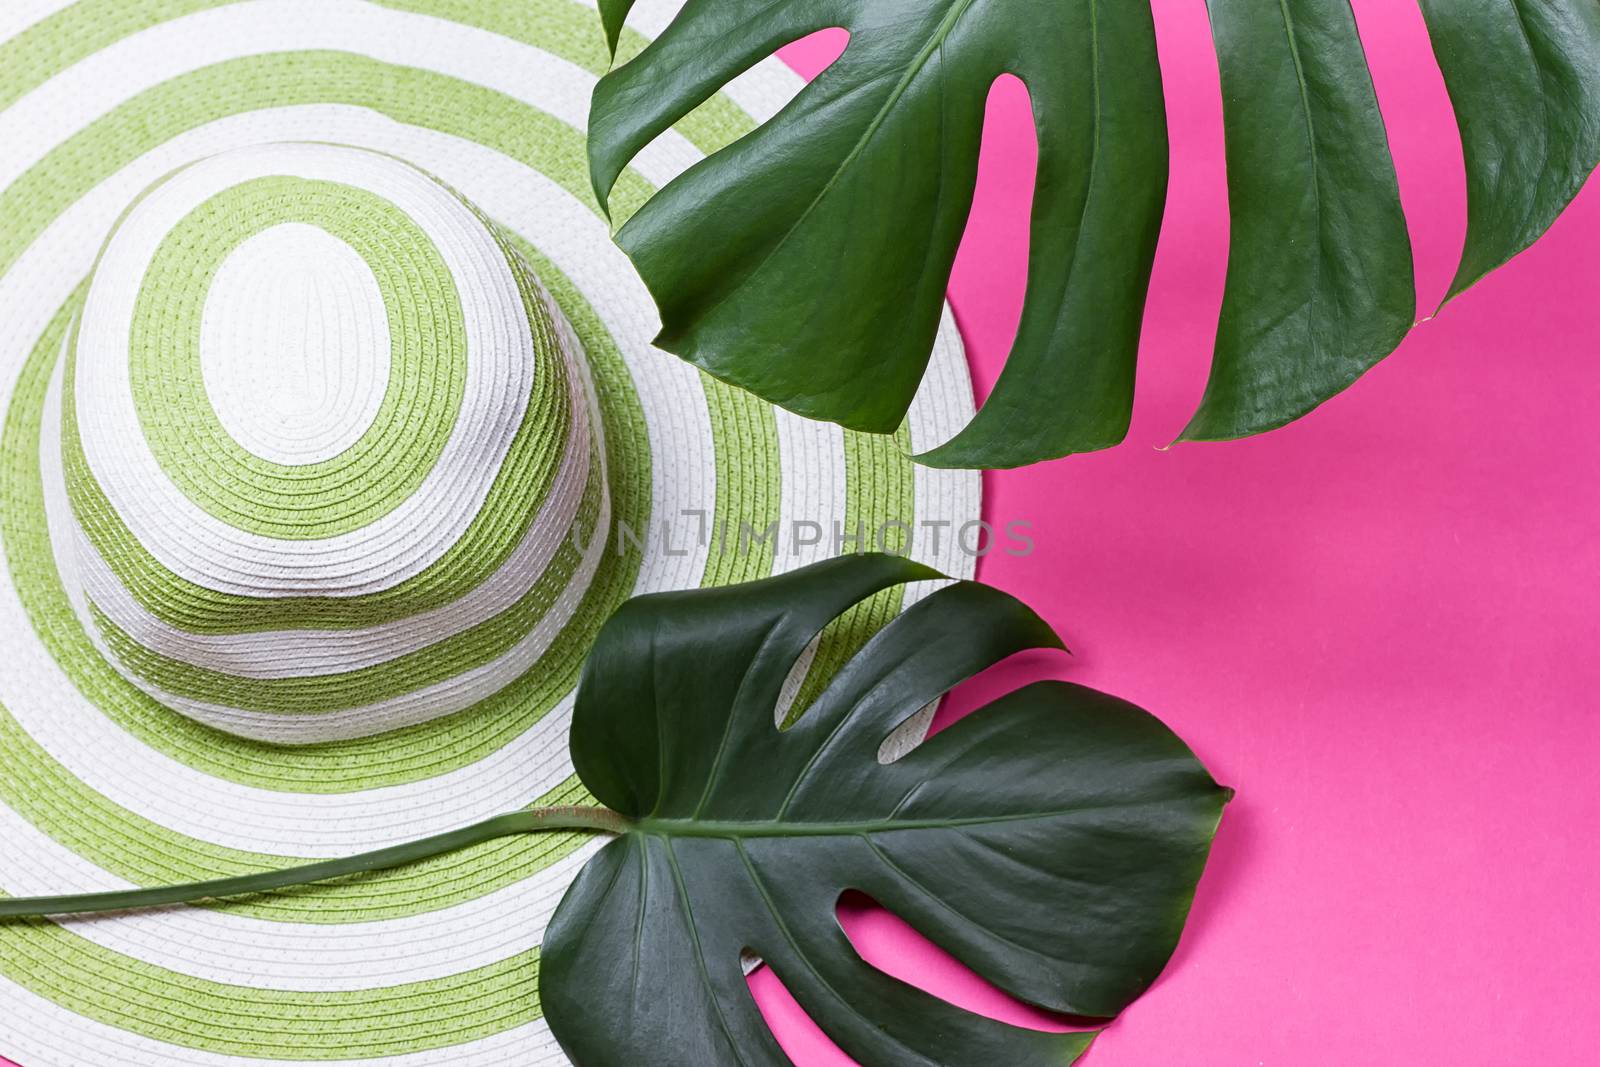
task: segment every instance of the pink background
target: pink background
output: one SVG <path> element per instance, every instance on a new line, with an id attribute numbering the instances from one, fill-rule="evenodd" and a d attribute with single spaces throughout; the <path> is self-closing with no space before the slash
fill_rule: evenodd
<path id="1" fill-rule="evenodd" d="M 1600 332 L 1594 316 L 1600 272 L 1600 179 L 1537 246 L 1415 332 L 1394 357 L 1303 422 L 1253 441 L 1158 450 L 1178 434 L 1203 391 L 1228 249 L 1220 96 L 1204 6 L 1196 0 L 1156 0 L 1173 140 L 1172 192 L 1147 315 L 1134 427 L 1124 448 L 986 478 L 990 517 L 1034 521 L 1040 549 L 1030 559 L 988 558 L 979 575 L 1029 601 L 1059 628 L 1079 655 L 1002 666 L 962 696 L 965 709 L 1043 671 L 1105 688 L 1158 712 L 1239 795 L 1227 812 L 1189 929 L 1165 977 L 1102 1036 L 1084 1062 L 1095 1067 L 1569 1064 L 1589 1061 L 1600 1030 L 1593 989 L 1600 950 L 1600 505 Z M 1414 2 L 1356 0 L 1417 246 L 1421 308 L 1432 310 L 1451 278 L 1464 230 L 1464 181 L 1456 126 Z M 1033 155 L 1025 93 L 1014 83 L 994 100 L 976 214 L 951 290 L 982 389 L 998 375 L 1021 302 Z M 852 908 L 847 925 L 877 964 L 991 1013 L 1018 1012 L 881 914 Z M 847 1065 L 765 974 L 757 993 L 798 1067 Z M 807 74 L 829 58 L 828 44 L 809 41 L 788 57 Z"/>
<path id="2" fill-rule="evenodd" d="M 1105 688 L 1160 713 L 1240 795 L 1227 812 L 1188 932 L 1164 978 L 1101 1038 L 1085 1062 L 1095 1067 L 1574 1064 L 1600 1036 L 1592 986 L 1600 948 L 1599 771 L 1600 507 L 1596 295 L 1600 274 L 1600 182 L 1590 188 L 1544 242 L 1417 331 L 1395 356 L 1309 419 L 1260 439 L 1157 451 L 1183 427 L 1203 388 L 1228 247 L 1219 95 L 1203 3 L 1155 0 L 1173 135 L 1173 186 L 1148 314 L 1136 414 L 1128 445 L 1114 451 L 987 477 L 989 516 L 1034 521 L 1040 549 L 1031 557 L 986 559 L 980 577 L 1026 598 L 1064 633 L 1079 655 L 1003 665 L 958 696 L 946 717 L 1046 671 Z M 1419 261 L 1420 307 L 1431 308 L 1448 284 L 1463 235 L 1464 189 L 1456 127 L 1414 3 L 1355 0 L 1391 133 Z M 998 375 L 1021 303 L 1033 154 L 1024 93 L 1013 83 L 995 94 L 974 222 L 952 288 L 981 391 Z M 1030 1018 L 882 913 L 855 906 L 846 919 L 864 954 L 884 968 L 980 1010 L 1025 1022 Z M 799 1067 L 848 1065 L 765 972 L 753 982 L 776 1031 Z M 829 43 L 810 41 L 785 53 L 804 72 L 828 61 Z"/>

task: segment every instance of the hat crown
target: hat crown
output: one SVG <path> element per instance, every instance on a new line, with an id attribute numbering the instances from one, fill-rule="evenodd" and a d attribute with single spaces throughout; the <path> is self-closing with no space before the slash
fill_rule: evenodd
<path id="1" fill-rule="evenodd" d="M 200 368 L 203 386 L 213 412 L 229 438 L 247 452 L 283 466 L 308 466 L 329 461 L 357 444 L 379 416 L 389 379 L 405 372 L 390 360 L 393 346 L 382 293 L 371 268 L 351 245 L 317 226 L 286 221 L 244 240 L 217 266 L 201 310 Z"/>
<path id="2" fill-rule="evenodd" d="M 575 339 L 507 236 L 454 191 L 411 165 L 372 151 L 320 144 L 274 144 L 222 153 L 175 172 L 145 191 L 123 215 L 102 250 L 68 343 L 61 409 L 62 470 L 74 522 L 78 596 L 106 656 L 133 682 L 172 708 L 223 729 L 278 741 L 313 742 L 378 732 L 459 710 L 492 695 L 533 667 L 592 574 L 607 503 L 595 420 Z"/>

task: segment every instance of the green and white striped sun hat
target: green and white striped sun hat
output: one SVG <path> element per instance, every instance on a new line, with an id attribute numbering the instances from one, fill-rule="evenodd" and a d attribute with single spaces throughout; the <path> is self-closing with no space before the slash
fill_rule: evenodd
<path id="1" fill-rule="evenodd" d="M 629 594 L 757 578 L 889 536 L 950 575 L 972 573 L 956 531 L 979 517 L 976 475 L 916 468 L 904 457 L 953 435 L 973 410 L 959 338 L 947 318 L 924 390 L 897 440 L 870 438 L 800 419 L 723 385 L 649 346 L 658 324 L 652 299 L 610 238 L 586 181 L 583 131 L 590 91 L 608 61 L 592 0 L 5 0 L 0 5 L 0 355 L 4 424 L 0 453 L 0 631 L 0 893 L 30 896 L 204 880 L 383 847 L 531 804 L 581 801 L 564 736 L 577 672 L 598 625 Z M 29 1067 L 278 1063 L 560 1064 L 562 1055 L 541 1022 L 535 981 L 544 922 L 592 846 L 572 836 L 504 839 L 394 872 L 219 905 L 0 925 L 0 1054 Z M 801 82 L 771 60 L 750 71 L 646 150 L 617 188 L 623 214 L 678 173 L 779 110 Z M 898 595 L 865 603 L 824 636 L 794 699 L 901 605 Z M 636 51 L 682 0 L 638 6 L 623 46 Z"/>

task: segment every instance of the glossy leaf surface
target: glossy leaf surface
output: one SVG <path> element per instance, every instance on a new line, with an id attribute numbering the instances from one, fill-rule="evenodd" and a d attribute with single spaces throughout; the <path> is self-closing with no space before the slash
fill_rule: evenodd
<path id="1" fill-rule="evenodd" d="M 1600 161 L 1600 4 L 1592 0 L 1420 0 L 1460 128 L 1468 177 L 1468 233 L 1462 261 L 1448 295 L 1453 298 L 1536 241 L 1571 201 Z"/>
<path id="2" fill-rule="evenodd" d="M 1227 149 L 1231 227 L 1229 267 L 1211 375 L 1202 403 L 1182 437 L 1189 440 L 1231 439 L 1271 429 L 1298 418 L 1348 385 L 1397 346 L 1414 322 L 1416 301 L 1410 242 L 1383 123 L 1348 0 L 1211 0 L 1210 10 L 1222 81 Z"/>
<path id="3" fill-rule="evenodd" d="M 666 32 L 599 83 L 591 116 L 590 166 L 601 203 L 634 154 L 720 87 L 778 47 L 827 26 L 851 31 L 846 52 L 771 122 L 691 169 L 645 205 L 616 235 L 657 299 L 665 326 L 658 343 L 714 374 L 804 415 L 885 433 L 902 419 L 926 365 L 948 275 L 972 195 L 985 98 L 995 77 L 1013 72 L 1030 88 L 1040 149 L 1026 306 L 1008 364 L 983 409 L 957 438 L 919 458 L 934 466 L 1008 467 L 1109 446 L 1124 438 L 1131 414 L 1136 348 L 1168 173 L 1164 108 L 1148 2 L 1128 0 L 689 0 Z M 1210 5 L 1224 91 L 1233 242 L 1211 380 L 1184 439 L 1227 439 L 1283 426 L 1336 394 L 1397 347 L 1416 317 L 1412 261 L 1389 149 L 1349 0 L 1212 0 Z M 1593 0 L 1421 0 L 1461 130 L 1468 170 L 1469 235 L 1452 297 L 1535 241 L 1569 203 L 1600 158 L 1600 5 Z M 613 42 L 634 0 L 599 0 Z"/>
<path id="4" fill-rule="evenodd" d="M 1054 681 L 1025 687 L 962 719 L 891 764 L 879 762 L 880 745 L 894 728 L 949 687 L 1019 650 L 1060 645 L 1050 628 L 1019 602 L 989 587 L 959 582 L 930 595 L 887 625 L 840 672 L 790 729 L 775 727 L 775 708 L 795 660 L 823 625 L 864 596 L 932 573 L 896 557 L 858 555 L 745 586 L 637 598 L 607 623 L 586 665 L 573 722 L 573 762 L 588 789 L 631 824 L 587 864 L 550 923 L 542 958 L 541 999 L 551 1029 L 579 1067 L 623 1065 L 787 1064 L 749 993 L 740 955 L 757 954 L 836 1043 L 862 1065 L 1058 1065 L 1074 1061 L 1092 1035 L 1030 1031 L 971 1014 L 877 971 L 858 957 L 836 920 L 836 902 L 849 889 L 867 893 L 998 986 L 1029 1003 L 1078 1016 L 1110 1018 L 1151 985 L 1177 943 L 1226 795 L 1178 738 L 1144 711 L 1089 689 Z"/>
<path id="5" fill-rule="evenodd" d="M 590 131 L 591 173 L 602 204 L 629 158 L 724 83 L 784 43 L 820 29 L 844 25 L 852 35 L 845 53 L 771 122 L 687 172 L 632 217 L 616 235 L 657 299 L 664 325 L 658 344 L 718 376 L 794 411 L 862 430 L 891 433 L 902 420 L 927 365 L 953 260 L 972 200 L 987 95 L 994 80 L 1009 71 L 1027 82 L 1041 133 L 1027 297 L 1010 364 L 975 423 L 926 461 L 950 466 L 1014 466 L 1038 458 L 1106 447 L 1124 438 L 1131 410 L 1137 340 L 1168 178 L 1164 107 L 1150 13 L 1145 4 L 1083 0 L 694 0 L 643 54 L 602 80 L 595 95 Z M 600 5 L 613 28 L 632 3 L 612 0 Z"/>

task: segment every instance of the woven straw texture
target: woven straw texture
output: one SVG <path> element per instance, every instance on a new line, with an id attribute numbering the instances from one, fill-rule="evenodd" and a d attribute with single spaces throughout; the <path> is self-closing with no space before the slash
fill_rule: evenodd
<path id="1" fill-rule="evenodd" d="M 632 593 L 745 580 L 816 561 L 886 528 L 914 530 L 911 553 L 958 577 L 972 573 L 953 533 L 979 516 L 977 476 L 915 468 L 904 456 L 950 437 L 973 410 L 959 339 L 947 317 L 926 386 L 897 440 L 863 437 L 777 411 L 650 347 L 658 323 L 651 298 L 616 247 L 588 189 L 582 133 L 590 94 L 607 61 L 594 8 L 576 0 L 10 0 L 0 7 L 0 615 L 8 652 L 0 661 L 0 891 L 14 896 L 78 892 L 224 877 L 396 844 L 530 804 L 585 802 L 565 751 L 572 692 L 586 647 L 607 614 Z M 594 844 L 569 834 L 503 840 L 401 870 L 214 906 L 0 926 L 0 1052 L 30 1067 L 279 1063 L 562 1064 L 537 1002 L 538 947 L 546 919 Z M 623 215 L 682 170 L 777 111 L 801 84 L 771 60 L 752 70 L 647 149 L 617 188 Z M 898 592 L 863 604 L 823 636 L 795 700 L 903 603 Z M 637 51 L 682 0 L 645 0 L 625 33 L 624 50 Z"/>
<path id="2" fill-rule="evenodd" d="M 103 249 L 65 348 L 61 446 L 74 574 L 62 568 L 87 632 L 130 681 L 167 706 L 220 729 L 276 743 L 316 743 L 385 732 L 454 713 L 540 676 L 531 669 L 571 618 L 605 554 L 609 501 L 586 377 L 555 309 L 498 228 L 432 177 L 397 159 L 361 149 L 317 144 L 279 144 L 227 151 L 171 174 L 139 197 Z"/>

